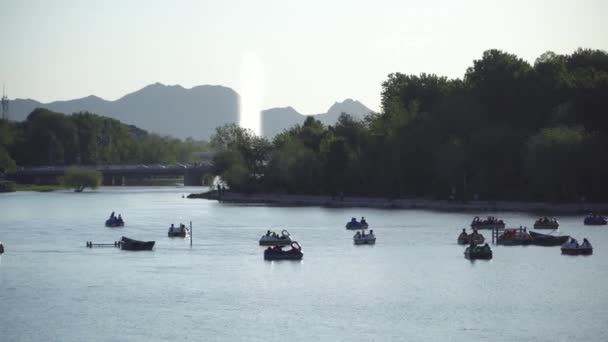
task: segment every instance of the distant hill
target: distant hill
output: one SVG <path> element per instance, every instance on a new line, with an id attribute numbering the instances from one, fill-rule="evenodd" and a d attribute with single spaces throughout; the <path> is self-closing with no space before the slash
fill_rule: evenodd
<path id="1" fill-rule="evenodd" d="M 117 119 L 128 124 L 135 125 L 151 132 L 183 138 L 188 137 L 199 139 L 207 139 L 214 133 L 216 127 L 229 123 L 239 123 L 239 95 L 231 88 L 213 85 L 196 86 L 188 89 L 178 85 L 170 86 L 156 83 L 124 96 L 116 101 L 108 101 L 93 95 L 73 100 L 43 103 L 30 99 L 16 99 L 10 101 L 11 120 L 22 121 L 36 108 L 40 107 L 68 114 L 81 111 L 87 111 Z M 303 122 L 306 116 L 289 107 L 270 109 L 262 112 L 262 130 L 264 135 L 270 137 L 296 124 Z M 328 111 L 317 116 L 324 124 L 333 124 L 342 111 L 360 118 L 371 111 L 360 102 L 349 99 L 331 106 Z"/>
<path id="2" fill-rule="evenodd" d="M 296 124 L 302 124 L 308 115 L 301 114 L 291 107 L 286 107 L 282 108 L 274 108 L 266 110 L 262 112 L 262 133 L 264 136 L 271 137 Z M 357 119 L 361 119 L 372 111 L 357 100 L 347 99 L 342 102 L 336 102 L 330 107 L 326 113 L 314 114 L 315 118 L 319 120 L 326 125 L 334 125 L 341 113 L 346 113 L 351 115 Z"/>

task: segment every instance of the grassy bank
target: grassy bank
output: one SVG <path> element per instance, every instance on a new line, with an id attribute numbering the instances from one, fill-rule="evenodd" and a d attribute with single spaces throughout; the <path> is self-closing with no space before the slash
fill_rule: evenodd
<path id="1" fill-rule="evenodd" d="M 62 190 L 66 188 L 60 185 L 47 185 L 25 184 L 16 184 L 16 191 L 31 191 L 44 192 L 48 192 L 58 190 Z"/>

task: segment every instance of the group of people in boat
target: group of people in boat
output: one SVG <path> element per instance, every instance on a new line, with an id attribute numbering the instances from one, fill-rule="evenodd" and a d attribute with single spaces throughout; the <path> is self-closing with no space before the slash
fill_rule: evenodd
<path id="1" fill-rule="evenodd" d="M 592 246 L 589 241 L 585 238 L 583 239 L 583 243 L 581 244 L 574 238 L 569 238 L 571 239 L 561 246 L 564 248 L 575 249 L 590 249 L 593 247 Z"/>
<path id="2" fill-rule="evenodd" d="M 482 220 L 478 217 L 475 217 L 473 220 L 473 224 L 502 224 L 504 223 L 503 220 L 500 220 L 492 216 L 488 216 L 486 219 Z"/>
<path id="3" fill-rule="evenodd" d="M 355 238 L 361 238 L 370 237 L 374 236 L 374 234 L 373 230 L 369 230 L 371 231 L 367 234 L 365 234 L 365 231 L 357 231 L 355 235 Z"/>
<path id="4" fill-rule="evenodd" d="M 265 236 L 268 237 L 280 239 L 285 239 L 289 236 L 288 235 L 282 234 L 280 235 L 273 231 L 267 230 L 267 234 L 266 232 Z"/>
<path id="5" fill-rule="evenodd" d="M 550 218 L 546 216 L 542 217 L 537 220 L 537 223 L 542 224 L 553 224 L 557 223 L 557 221 L 555 217 Z"/>
<path id="6" fill-rule="evenodd" d="M 118 216 L 115 216 L 115 212 L 112 212 L 109 218 L 106 222 L 106 224 L 111 225 L 124 225 L 124 222 L 120 213 Z"/>
<path id="7" fill-rule="evenodd" d="M 170 232 L 180 232 L 182 233 L 186 231 L 186 226 L 180 222 L 179 227 L 175 227 L 174 224 L 171 224 L 169 231 Z"/>

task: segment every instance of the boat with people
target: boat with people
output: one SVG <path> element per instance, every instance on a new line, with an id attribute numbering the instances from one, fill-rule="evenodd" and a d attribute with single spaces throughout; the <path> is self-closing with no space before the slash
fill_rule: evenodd
<path id="1" fill-rule="evenodd" d="M 286 230 L 282 230 L 280 235 L 273 231 L 267 230 L 267 233 L 260 238 L 259 243 L 260 246 L 275 246 L 279 245 L 282 246 L 286 246 L 292 243 L 292 238 L 291 240 L 290 233 Z"/>
<path id="2" fill-rule="evenodd" d="M 357 221 L 355 217 L 351 218 L 351 221 L 347 222 L 346 227 L 346 229 L 353 230 L 367 229 L 368 228 L 368 224 L 363 216 L 361 219 L 361 221 Z"/>
<path id="3" fill-rule="evenodd" d="M 568 255 L 589 255 L 593 254 L 593 248 L 589 241 L 585 238 L 583 239 L 583 243 L 579 245 L 578 241 L 572 237 L 570 240 L 565 243 L 561 246 L 561 253 Z"/>
<path id="4" fill-rule="evenodd" d="M 105 222 L 105 226 L 108 227 L 123 227 L 124 225 L 124 221 L 122 218 L 121 214 L 120 214 L 117 216 L 116 217 L 114 212 L 112 212 L 110 216 Z"/>
<path id="5" fill-rule="evenodd" d="M 529 231 L 529 233 L 532 238 L 532 244 L 542 246 L 560 246 L 565 243 L 569 240 L 570 236 L 566 235 L 559 236 L 546 234 L 536 233 L 538 232 Z"/>
<path id="6" fill-rule="evenodd" d="M 152 250 L 155 244 L 155 241 L 143 241 L 132 239 L 122 236 L 120 243 L 120 248 L 123 250 L 135 251 L 139 251 Z"/>
<path id="7" fill-rule="evenodd" d="M 467 234 L 465 229 L 463 227 L 463 229 L 460 235 L 458 236 L 457 243 L 463 245 L 470 244 L 472 240 L 475 244 L 480 244 L 484 243 L 485 239 L 483 235 L 479 233 L 476 229 L 473 229 L 473 231 L 471 234 Z"/>
<path id="8" fill-rule="evenodd" d="M 557 219 L 553 217 L 550 218 L 546 216 L 544 216 L 535 221 L 534 225 L 534 229 L 556 229 L 559 227 L 559 223 Z"/>
<path id="9" fill-rule="evenodd" d="M 505 228 L 505 224 L 503 220 L 498 219 L 492 216 L 488 216 L 485 220 L 481 220 L 477 215 L 473 220 L 470 226 L 475 229 L 503 229 Z"/>
<path id="10" fill-rule="evenodd" d="M 487 243 L 482 246 L 481 245 L 477 245 L 473 243 L 466 248 L 464 252 L 464 257 L 470 260 L 483 259 L 487 260 L 492 259 L 493 255 L 492 251 L 490 247 Z"/>
<path id="11" fill-rule="evenodd" d="M 291 248 L 288 250 L 283 250 L 284 246 L 277 245 L 272 247 L 268 247 L 264 252 L 264 260 L 301 260 L 303 256 L 302 249 L 300 245 L 297 241 L 293 241 L 290 245 Z"/>
<path id="12" fill-rule="evenodd" d="M 369 244 L 370 245 L 375 244 L 376 240 L 373 230 L 370 230 L 370 232 L 366 234 L 364 229 L 360 232 L 358 231 L 353 237 L 354 244 L 357 245 Z"/>
<path id="13" fill-rule="evenodd" d="M 515 245 L 528 245 L 532 244 L 533 239 L 525 227 L 513 228 L 505 229 L 497 238 L 496 243 L 500 245 L 514 246 Z"/>
<path id="14" fill-rule="evenodd" d="M 189 230 L 184 224 L 180 223 L 179 227 L 175 227 L 172 223 L 168 231 L 168 237 L 185 237 L 189 234 Z"/>
<path id="15" fill-rule="evenodd" d="M 599 215 L 595 213 L 590 213 L 592 214 L 587 215 L 584 220 L 584 225 L 604 225 L 608 224 L 608 222 L 607 218 L 601 215 Z"/>

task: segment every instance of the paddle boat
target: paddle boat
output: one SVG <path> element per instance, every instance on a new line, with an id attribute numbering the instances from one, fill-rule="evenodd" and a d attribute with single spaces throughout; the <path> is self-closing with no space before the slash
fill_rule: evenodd
<path id="1" fill-rule="evenodd" d="M 465 229 L 463 229 L 457 240 L 457 243 L 463 245 L 470 244 L 472 240 L 475 244 L 480 244 L 484 243 L 485 239 L 483 235 L 478 233 L 476 229 L 475 228 L 471 234 L 467 234 Z"/>
<path id="2" fill-rule="evenodd" d="M 376 238 L 372 230 L 367 234 L 366 235 L 364 230 L 360 232 L 358 232 L 353 236 L 353 240 L 355 245 L 371 244 L 375 244 L 376 240 Z"/>
<path id="3" fill-rule="evenodd" d="M 293 241 L 290 246 L 292 247 L 288 250 L 283 250 L 283 246 L 275 245 L 277 246 L 269 247 L 264 251 L 264 260 L 301 260 L 303 256 L 302 248 L 297 241 Z"/>
<path id="4" fill-rule="evenodd" d="M 0 242 L 0 255 L 4 253 L 4 247 L 1 241 Z"/>
<path id="5" fill-rule="evenodd" d="M 475 217 L 472 222 L 471 224 L 471 228 L 478 229 L 504 229 L 505 227 L 505 223 L 501 220 L 495 218 L 495 217 L 490 216 L 485 219 L 486 220 L 482 220 L 478 217 Z"/>
<path id="6" fill-rule="evenodd" d="M 110 216 L 105 222 L 105 226 L 108 227 L 122 227 L 124 226 L 124 222 L 120 214 L 117 216 L 114 215 L 114 212 L 112 212 Z"/>
<path id="7" fill-rule="evenodd" d="M 565 243 L 561 246 L 561 253 L 568 255 L 589 255 L 593 254 L 593 249 L 591 243 L 587 239 L 583 239 L 583 243 L 579 245 L 578 241 L 572 237 L 570 240 Z"/>
<path id="8" fill-rule="evenodd" d="M 531 231 L 529 233 L 532 238 L 532 245 L 549 246 L 559 246 L 565 244 L 569 240 L 570 236 L 566 235 L 560 236 L 551 235 L 538 233 Z"/>
<path id="9" fill-rule="evenodd" d="M 486 244 L 482 246 L 478 246 L 474 244 L 472 244 L 465 249 L 464 254 L 465 258 L 469 259 L 470 260 L 483 259 L 487 260 L 492 259 L 493 255 L 490 247 L 486 242 Z"/>
<path id="10" fill-rule="evenodd" d="M 368 228 L 368 224 L 365 219 L 366 218 L 362 217 L 360 222 L 357 221 L 356 218 L 353 217 L 346 225 L 346 229 L 353 230 L 366 229 Z"/>
<path id="11" fill-rule="evenodd" d="M 123 236 L 120 242 L 120 247 L 122 250 L 137 251 L 152 250 L 155 244 L 155 241 L 143 241 L 131 239 Z"/>
<path id="12" fill-rule="evenodd" d="M 267 233 L 260 238 L 259 243 L 260 246 L 286 246 L 292 243 L 292 239 L 290 237 L 290 233 L 286 230 L 282 230 L 281 235 L 278 234 L 272 231 L 268 230 Z"/>
<path id="13" fill-rule="evenodd" d="M 168 231 L 168 237 L 185 237 L 189 234 L 189 230 L 185 225 L 180 223 L 180 227 L 176 227 L 172 224 Z"/>
<path id="14" fill-rule="evenodd" d="M 503 233 L 498 236 L 496 243 L 500 245 L 506 245 L 510 246 L 519 245 L 531 245 L 533 240 L 531 235 L 527 232 L 526 228 L 519 227 L 521 228 L 513 228 L 505 229 Z"/>
<path id="15" fill-rule="evenodd" d="M 534 229 L 556 229 L 559 227 L 559 223 L 557 219 L 553 218 L 551 218 L 544 216 L 546 217 L 542 217 L 535 221 L 534 225 Z"/>
<path id="16" fill-rule="evenodd" d="M 608 222 L 608 220 L 603 216 L 595 214 L 589 214 L 584 220 L 584 224 L 587 225 L 606 225 Z"/>

